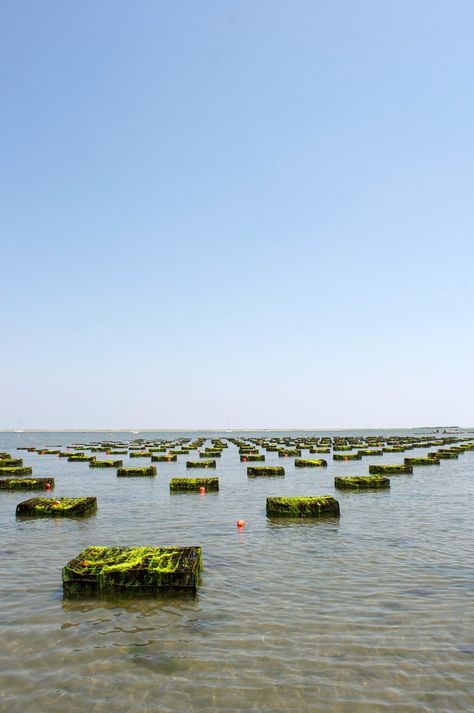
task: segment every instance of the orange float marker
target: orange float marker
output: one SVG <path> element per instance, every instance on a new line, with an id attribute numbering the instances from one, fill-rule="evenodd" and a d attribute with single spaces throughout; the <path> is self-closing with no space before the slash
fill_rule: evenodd
<path id="1" fill-rule="evenodd" d="M 245 527 L 245 521 L 241 519 L 238 519 L 236 525 L 237 523 L 237 528 L 242 529 Z"/>

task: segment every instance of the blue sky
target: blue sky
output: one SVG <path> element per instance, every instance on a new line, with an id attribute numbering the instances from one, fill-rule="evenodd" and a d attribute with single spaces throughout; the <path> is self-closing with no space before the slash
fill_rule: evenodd
<path id="1" fill-rule="evenodd" d="M 0 427 L 103 427 L 212 427 L 317 428 L 472 424 L 473 379 L 473 135 L 474 5 L 469 2 L 260 1 L 142 2 L 108 1 L 74 3 L 17 1 L 0 2 L 0 155 L 0 212 L 2 325 Z"/>

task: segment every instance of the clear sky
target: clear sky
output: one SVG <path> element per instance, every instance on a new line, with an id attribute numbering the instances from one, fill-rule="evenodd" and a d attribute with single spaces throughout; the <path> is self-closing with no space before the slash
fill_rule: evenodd
<path id="1" fill-rule="evenodd" d="M 473 292 L 474 208 L 474 5 L 471 1 L 403 0 L 296 0 L 96 1 L 0 0 L 0 208 L 1 272 L 0 427 L 208 427 L 319 428 L 473 424 L 474 368 Z"/>

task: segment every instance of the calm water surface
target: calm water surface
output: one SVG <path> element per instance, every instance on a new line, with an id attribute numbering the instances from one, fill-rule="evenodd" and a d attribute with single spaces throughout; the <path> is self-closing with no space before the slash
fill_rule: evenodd
<path id="1" fill-rule="evenodd" d="M 429 468 L 414 468 L 414 476 L 392 476 L 390 492 L 338 493 L 341 519 L 314 522 L 273 524 L 265 517 L 265 498 L 270 495 L 334 494 L 334 475 L 367 474 L 369 463 L 381 463 L 381 458 L 367 458 L 355 463 L 328 460 L 328 469 L 294 469 L 293 459 L 285 459 L 286 478 L 248 480 L 235 446 L 230 446 L 218 462 L 219 494 L 169 495 L 170 477 L 187 475 L 184 455 L 175 463 L 159 463 L 155 479 L 117 479 L 114 470 L 89 469 L 88 465 L 14 450 L 19 445 L 64 446 L 77 441 L 136 438 L 133 434 L 2 433 L 0 447 L 34 467 L 34 474 L 55 476 L 57 496 L 97 495 L 98 514 L 81 520 L 15 520 L 15 505 L 30 494 L 0 492 L 1 554 L 1 587 L 0 710 L 9 712 L 166 713 L 297 713 L 450 712 L 474 711 L 474 452 Z M 139 601 L 62 600 L 61 567 L 88 545 L 203 545 L 204 569 L 198 597 Z M 174 438 L 191 434 L 139 433 L 140 438 Z M 385 454 L 383 463 L 400 462 L 406 454 Z M 267 464 L 283 464 L 276 454 L 267 453 Z M 236 530 L 236 518 L 246 519 L 245 531 Z M 149 459 L 132 459 L 132 464 L 147 465 Z"/>

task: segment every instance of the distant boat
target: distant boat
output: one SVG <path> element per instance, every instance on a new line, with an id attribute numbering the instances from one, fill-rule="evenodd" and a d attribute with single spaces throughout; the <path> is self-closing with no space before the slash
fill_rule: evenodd
<path id="1" fill-rule="evenodd" d="M 132 430 L 131 433 L 136 434 L 140 433 L 138 432 L 140 431 Z"/>
<path id="2" fill-rule="evenodd" d="M 24 429 L 15 429 L 14 432 L 18 433 L 22 433 L 25 432 Z"/>

